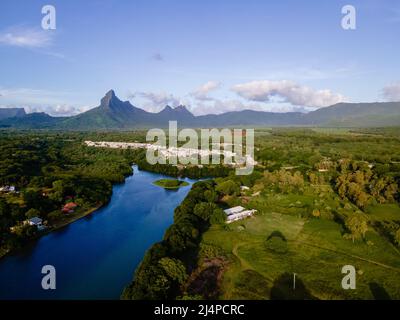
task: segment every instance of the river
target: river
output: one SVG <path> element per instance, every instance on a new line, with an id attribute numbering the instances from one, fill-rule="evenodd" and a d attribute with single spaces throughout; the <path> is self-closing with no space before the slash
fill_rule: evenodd
<path id="1" fill-rule="evenodd" d="M 114 186 L 112 197 L 108 205 L 81 219 L 61 229 L 45 235 L 17 254 L 7 256 L 0 260 L 0 299 L 119 299 L 122 290 L 132 279 L 134 271 L 142 259 L 147 249 L 153 244 L 161 240 L 166 230 L 173 222 L 173 211 L 178 206 L 188 193 L 194 180 L 184 179 L 191 185 L 172 191 L 151 184 L 156 180 L 167 177 L 163 175 L 138 170 L 134 165 L 134 174 L 126 179 L 124 184 Z M 43 265 L 53 265 L 56 270 L 56 290 L 44 290 L 41 285 L 42 277 L 41 270 Z"/>

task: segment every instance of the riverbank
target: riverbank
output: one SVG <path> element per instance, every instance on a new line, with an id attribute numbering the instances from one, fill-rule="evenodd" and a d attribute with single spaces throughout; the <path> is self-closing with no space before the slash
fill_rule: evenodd
<path id="1" fill-rule="evenodd" d="M 77 221 L 78 220 L 87 216 L 98 210 L 107 204 L 108 204 L 112 196 L 112 192 L 111 192 L 107 200 L 96 205 L 85 210 L 78 209 L 75 213 L 63 216 L 63 218 L 58 221 L 54 223 L 49 227 L 41 231 L 39 231 L 37 235 L 26 241 L 26 243 L 22 246 L 24 247 L 8 249 L 0 247 L 0 260 L 6 256 L 15 252 L 21 251 L 27 246 L 33 242 L 36 241 L 43 236 L 62 228 Z M 131 172 L 124 174 L 124 181 L 117 182 L 112 184 L 112 190 L 113 190 L 116 185 L 123 184 L 125 183 L 126 179 L 134 174 L 134 170 L 135 162 L 130 162 Z"/>
<path id="2" fill-rule="evenodd" d="M 74 222 L 91 214 L 99 209 L 104 206 L 104 204 L 100 204 L 96 206 L 82 212 L 73 214 L 68 216 L 62 220 L 52 225 L 52 227 L 45 231 L 43 234 L 45 234 L 49 233 L 66 226 Z"/>
<path id="3" fill-rule="evenodd" d="M 164 234 L 173 222 L 174 211 L 183 201 L 195 180 L 185 179 L 190 185 L 168 192 L 154 185 L 153 181 L 170 178 L 167 176 L 139 170 L 134 166 L 135 174 L 127 178 L 123 184 L 114 185 L 113 192 L 110 202 L 104 205 L 91 216 L 90 210 L 83 210 L 70 218 L 76 221 L 63 228 L 58 224 L 59 230 L 44 235 L 34 242 L 0 260 L 0 300 L 19 299 L 118 299 L 123 289 L 131 280 L 134 271 L 142 260 L 145 253 L 153 244 L 162 240 Z M 42 275 L 40 271 L 43 265 L 53 265 L 57 270 L 57 290 L 43 290 L 40 285 Z M 86 214 L 86 218 L 77 219 Z"/>
<path id="4" fill-rule="evenodd" d="M 69 216 L 47 228 L 41 232 L 39 232 L 37 236 L 29 240 L 23 247 L 12 250 L 7 249 L 3 248 L 0 248 L 0 260 L 8 255 L 22 250 L 27 246 L 37 240 L 43 236 L 62 228 L 68 225 L 89 215 L 98 210 L 104 206 L 104 204 L 99 204 L 99 205 L 91 208 L 87 210 L 80 212 L 74 214 Z"/>

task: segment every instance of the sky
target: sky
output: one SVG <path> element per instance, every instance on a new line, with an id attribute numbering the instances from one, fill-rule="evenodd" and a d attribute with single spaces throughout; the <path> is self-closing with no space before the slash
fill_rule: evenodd
<path id="1" fill-rule="evenodd" d="M 196 115 L 247 109 L 281 112 L 294 111 L 305 112 L 340 102 L 400 101 L 400 0 L 348 0 L 344 1 L 296 0 L 267 1 L 263 0 L 131 0 L 56 0 L 0 0 L 0 107 L 24 107 L 27 112 L 46 112 L 55 116 L 73 115 L 97 106 L 107 90 L 114 89 L 118 97 L 148 111 L 157 112 L 167 105 L 174 106 L 183 104 Z M 46 30 L 42 28 L 42 19 L 47 15 L 41 11 L 46 4 L 55 7 L 55 29 Z M 355 29 L 343 29 L 342 20 L 349 12 L 341 13 L 344 5 L 352 5 L 355 9 Z"/>

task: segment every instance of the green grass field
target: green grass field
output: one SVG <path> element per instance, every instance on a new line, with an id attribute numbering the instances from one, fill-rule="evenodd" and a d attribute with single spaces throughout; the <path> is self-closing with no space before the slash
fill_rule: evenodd
<path id="1" fill-rule="evenodd" d="M 204 235 L 201 243 L 219 248 L 229 261 L 225 268 L 221 285 L 221 299 L 272 299 L 276 298 L 295 299 L 380 299 L 387 298 L 400 299 L 400 251 L 370 227 L 364 240 L 353 241 L 343 238 L 343 227 L 331 219 L 315 218 L 306 215 L 309 205 L 317 203 L 323 207 L 340 208 L 344 205 L 333 196 L 320 197 L 319 193 L 308 191 L 301 195 L 287 195 L 264 192 L 250 201 L 249 206 L 257 208 L 259 212 L 256 216 L 224 226 L 212 226 Z M 269 250 L 266 245 L 267 236 L 276 231 L 281 232 L 286 239 L 288 251 L 284 253 L 279 253 Z M 397 205 L 387 205 L 370 208 L 370 215 L 382 219 L 400 219 L 400 210 Z M 346 276 L 340 272 L 344 265 L 352 265 L 357 269 L 356 290 L 344 290 L 341 286 L 342 277 Z M 296 290 L 293 290 L 293 278 L 296 273 Z"/>

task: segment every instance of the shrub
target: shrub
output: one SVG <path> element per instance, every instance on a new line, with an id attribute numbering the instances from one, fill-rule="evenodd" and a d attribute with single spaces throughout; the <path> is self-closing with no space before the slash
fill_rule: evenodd
<path id="1" fill-rule="evenodd" d="M 267 249 L 276 253 L 283 254 L 287 252 L 288 250 L 287 242 L 285 238 L 282 233 L 278 231 L 275 231 L 271 233 L 271 235 L 267 238 L 266 243 L 266 247 Z"/>

